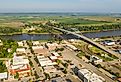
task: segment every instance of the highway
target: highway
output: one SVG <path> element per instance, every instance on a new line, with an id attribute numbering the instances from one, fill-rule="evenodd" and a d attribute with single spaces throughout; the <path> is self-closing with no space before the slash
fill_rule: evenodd
<path id="1" fill-rule="evenodd" d="M 95 46 L 108 53 L 114 55 L 120 59 L 121 59 L 121 55 L 107 48 L 100 44 L 95 42 L 88 38 L 82 35 L 78 34 L 75 33 L 67 30 L 55 27 L 53 27 L 53 29 L 63 32 L 77 36 L 78 38 L 83 40 L 88 43 L 93 45 L 94 46 Z"/>

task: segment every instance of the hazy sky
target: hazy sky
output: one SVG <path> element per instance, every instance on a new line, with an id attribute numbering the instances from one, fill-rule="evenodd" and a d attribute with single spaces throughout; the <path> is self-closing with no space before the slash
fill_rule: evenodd
<path id="1" fill-rule="evenodd" d="M 114 12 L 121 12 L 121 0 L 0 0 L 0 12 L 53 12 L 51 11 L 56 12 L 70 12 L 74 11 L 83 12 L 108 12 L 106 13 Z"/>

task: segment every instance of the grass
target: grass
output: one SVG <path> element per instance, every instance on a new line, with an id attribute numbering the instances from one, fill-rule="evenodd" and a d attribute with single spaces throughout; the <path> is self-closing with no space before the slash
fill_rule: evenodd
<path id="1" fill-rule="evenodd" d="M 92 52 L 96 54 L 97 56 L 105 61 L 113 61 L 111 60 L 116 59 L 118 58 L 114 56 L 105 52 L 100 49 L 97 48 L 93 46 L 89 48 Z M 101 56 L 102 54 L 106 54 L 108 56 Z"/>
<path id="2" fill-rule="evenodd" d="M 82 58 L 82 56 L 85 56 L 85 53 L 82 51 L 80 51 L 77 55 L 77 57 Z"/>
<path id="3" fill-rule="evenodd" d="M 59 20 L 56 22 L 67 24 L 74 24 L 81 25 L 82 24 L 83 25 L 94 24 L 98 24 L 107 23 L 105 22 L 99 21 L 89 20 L 78 18 L 64 18 Z"/>

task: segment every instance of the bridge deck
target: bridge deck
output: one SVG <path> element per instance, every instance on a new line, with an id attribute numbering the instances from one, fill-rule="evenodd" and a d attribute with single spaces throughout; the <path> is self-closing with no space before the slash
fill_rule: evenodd
<path id="1" fill-rule="evenodd" d="M 82 39 L 87 42 L 95 46 L 108 53 L 114 55 L 120 59 L 121 57 L 121 55 L 107 48 L 100 44 L 95 42 L 88 38 L 82 35 L 77 34 L 73 32 L 68 31 L 60 28 L 54 27 L 53 26 L 54 29 L 64 32 L 74 35 L 80 38 L 81 39 Z"/>

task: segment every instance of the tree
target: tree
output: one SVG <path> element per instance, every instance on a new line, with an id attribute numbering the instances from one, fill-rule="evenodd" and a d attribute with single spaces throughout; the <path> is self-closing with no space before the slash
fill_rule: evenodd
<path id="1" fill-rule="evenodd" d="M 58 65 L 62 62 L 61 60 L 57 59 L 56 61 Z"/>
<path id="2" fill-rule="evenodd" d="M 15 76 L 15 78 L 19 78 L 19 76 L 18 71 Z"/>

